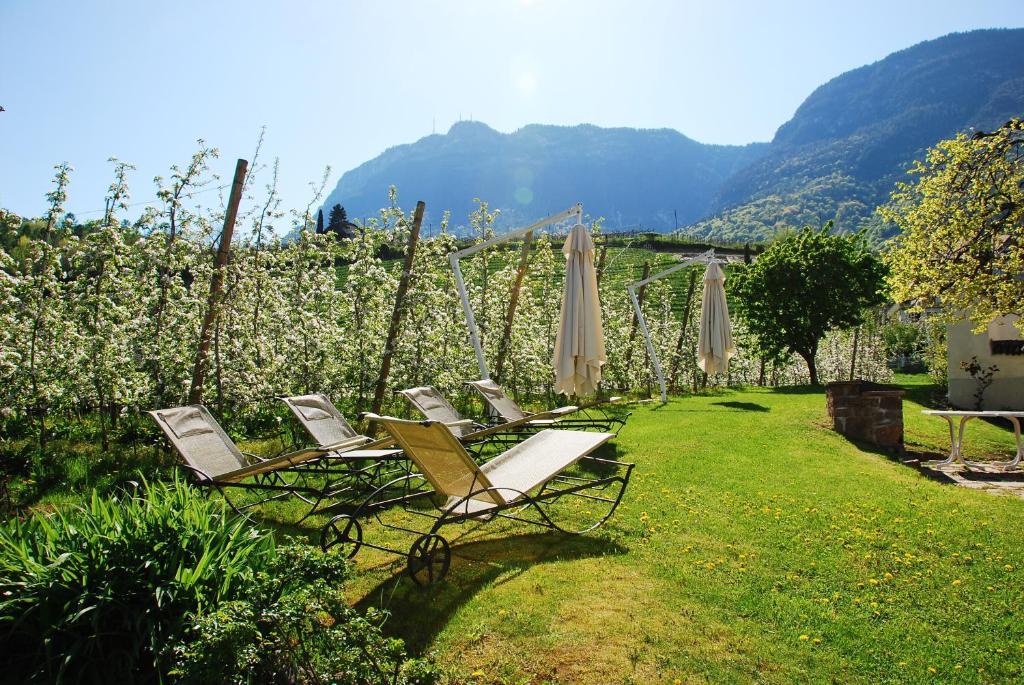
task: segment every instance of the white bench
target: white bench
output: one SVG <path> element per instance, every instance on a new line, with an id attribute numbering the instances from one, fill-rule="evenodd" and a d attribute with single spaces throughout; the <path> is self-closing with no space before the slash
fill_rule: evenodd
<path id="1" fill-rule="evenodd" d="M 1024 445 L 1022 445 L 1021 424 L 1020 420 L 1024 417 L 1024 412 L 998 411 L 925 410 L 923 414 L 943 417 L 947 422 L 949 427 L 951 442 L 951 449 L 949 457 L 935 465 L 940 466 L 950 465 L 956 463 L 967 465 L 972 465 L 962 457 L 962 446 L 966 423 L 973 418 L 1004 418 L 1011 422 L 1014 429 L 1017 449 L 1015 457 L 1007 462 L 1001 462 L 994 464 L 1009 469 L 1016 468 L 1024 456 Z M 959 428 L 955 428 L 954 421 L 959 417 Z"/>

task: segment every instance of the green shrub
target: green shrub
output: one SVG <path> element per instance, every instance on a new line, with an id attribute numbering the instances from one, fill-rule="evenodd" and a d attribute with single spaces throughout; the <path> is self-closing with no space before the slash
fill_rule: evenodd
<path id="1" fill-rule="evenodd" d="M 345 561 L 300 544 L 275 547 L 273 537 L 227 515 L 221 502 L 204 499 L 182 480 L 146 486 L 143 496 L 102 497 L 94 493 L 87 506 L 8 522 L 0 527 L 0 606 L 1 680 L 12 682 L 192 682 L 215 683 L 270 682 L 393 682 L 391 675 L 420 667 L 415 661 L 405 665 L 402 643 L 383 639 L 373 617 L 363 618 L 345 604 L 338 588 L 348 574 Z"/>
<path id="2" fill-rule="evenodd" d="M 179 632 L 187 614 L 207 610 L 242 593 L 275 550 L 272 538 L 224 516 L 222 504 L 200 498 L 185 484 L 177 480 L 169 484 L 155 484 L 147 488 L 144 496 L 101 497 L 94 493 L 85 507 L 9 521 L 0 530 L 0 634 L 5 645 L 6 674 L 33 681 L 129 682 L 158 674 L 165 645 Z"/>
<path id="3" fill-rule="evenodd" d="M 431 685 L 439 677 L 431 664 L 424 660 L 406 660 L 402 640 L 384 638 L 379 626 L 385 616 L 373 610 L 365 616 L 350 607 L 339 588 L 349 569 L 344 560 L 309 546 L 293 545 L 282 547 L 263 572 L 258 573 L 244 598 L 221 605 L 218 610 L 200 615 L 174 648 L 172 675 L 181 682 L 207 685 L 290 682 L 331 685 Z"/>

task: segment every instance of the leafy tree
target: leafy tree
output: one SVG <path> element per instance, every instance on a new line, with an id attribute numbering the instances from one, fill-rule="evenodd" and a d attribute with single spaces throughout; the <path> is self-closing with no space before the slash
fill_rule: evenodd
<path id="1" fill-rule="evenodd" d="M 349 238 L 353 237 L 349 227 L 350 224 L 348 220 L 346 210 L 340 204 L 336 204 L 330 209 L 327 231 L 334 234 L 337 238 Z"/>
<path id="2" fill-rule="evenodd" d="M 761 355 L 766 358 L 776 358 L 781 354 L 795 353 L 806 361 L 812 385 L 820 384 L 815 359 L 822 338 L 832 329 L 853 327 L 862 323 L 864 309 L 883 303 L 884 265 L 869 249 L 863 234 L 845 235 L 829 235 L 832 223 L 827 223 L 820 231 L 809 227 L 785 235 L 768 247 L 755 263 L 737 268 L 733 278 L 733 292 L 737 297 L 737 312 L 754 335 Z"/>
<path id="3" fill-rule="evenodd" d="M 938 144 L 910 170 L 918 178 L 912 183 L 901 183 L 893 193 L 890 203 L 881 209 L 884 216 L 903 230 L 888 257 L 894 294 L 899 301 L 913 300 L 919 310 L 940 303 L 947 320 L 967 315 L 980 329 L 998 315 L 1020 312 L 1024 296 L 1024 166 L 1024 121 L 1015 118 L 993 133 L 962 134 Z"/>

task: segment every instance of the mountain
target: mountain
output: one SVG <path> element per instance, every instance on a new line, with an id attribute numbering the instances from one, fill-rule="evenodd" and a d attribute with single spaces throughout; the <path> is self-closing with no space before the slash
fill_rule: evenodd
<path id="1" fill-rule="evenodd" d="M 837 230 L 855 230 L 878 220 L 873 218 L 874 207 L 886 200 L 896 181 L 904 179 L 911 163 L 937 142 L 967 129 L 994 129 L 1011 117 L 1024 115 L 1024 28 L 953 34 L 899 51 L 875 63 L 844 73 L 816 89 L 800 106 L 791 120 L 780 127 L 763 156 L 725 181 L 713 204 L 714 217 L 686 228 L 687 233 L 721 239 L 771 236 L 779 225 L 819 224 L 834 218 Z"/>
<path id="2" fill-rule="evenodd" d="M 487 200 L 491 206 L 502 209 L 501 226 L 518 226 L 565 209 L 580 201 L 591 216 L 605 216 L 608 228 L 642 225 L 662 230 L 692 223 L 708 213 L 723 181 L 757 158 L 766 145 L 726 146 L 701 144 L 671 129 L 646 130 L 576 126 L 529 125 L 509 134 L 499 133 L 483 123 L 464 121 L 454 124 L 446 134 L 429 135 L 412 144 L 396 146 L 343 175 L 323 206 L 344 205 L 350 218 L 374 216 L 387 202 L 388 186 L 397 186 L 403 205 L 421 199 L 427 204 L 427 221 L 439 221 L 442 210 L 452 210 L 452 226 L 465 225 L 475 197 Z"/>
<path id="3" fill-rule="evenodd" d="M 476 196 L 503 210 L 502 225 L 515 226 L 560 211 L 580 200 L 591 216 L 605 216 L 608 229 L 642 226 L 668 232 L 678 223 L 689 234 L 723 241 L 770 237 L 781 227 L 835 221 L 838 231 L 875 225 L 884 237 L 889 230 L 873 214 L 914 160 L 938 141 L 970 128 L 991 129 L 1024 112 L 1024 29 L 992 29 L 951 35 L 919 44 L 839 76 L 816 89 L 769 142 L 738 146 L 703 145 L 673 130 L 531 125 L 506 135 L 477 122 L 458 122 L 444 135 L 430 135 L 412 144 L 397 146 L 343 175 L 324 205 L 343 204 L 351 218 L 373 216 L 387 201 L 387 187 L 397 185 L 404 206 L 421 198 L 427 203 L 428 221 L 437 221 L 443 209 L 452 209 L 452 225 L 464 225 Z"/>

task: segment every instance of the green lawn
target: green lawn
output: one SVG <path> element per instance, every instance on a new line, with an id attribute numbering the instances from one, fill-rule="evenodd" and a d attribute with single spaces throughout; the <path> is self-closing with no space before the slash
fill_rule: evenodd
<path id="1" fill-rule="evenodd" d="M 638 407 L 615 444 L 619 458 L 638 463 L 634 478 L 617 516 L 601 530 L 578 539 L 505 522 L 450 532 L 456 557 L 446 581 L 425 590 L 411 585 L 395 558 L 363 548 L 357 557 L 352 600 L 392 611 L 386 630 L 405 639 L 416 653 L 434 652 L 459 683 L 997 682 L 1024 678 L 1024 625 L 1021 620 L 1024 502 L 937 483 L 881 454 L 861 449 L 827 428 L 823 393 L 813 389 L 727 391 Z M 949 447 L 943 422 L 918 413 L 928 388 L 907 376 L 910 392 L 905 405 L 908 445 L 913 451 L 941 453 Z M 1013 435 L 988 424 L 971 425 L 968 441 L 975 454 L 1010 455 Z M 367 539 L 380 533 L 367 524 Z"/>

